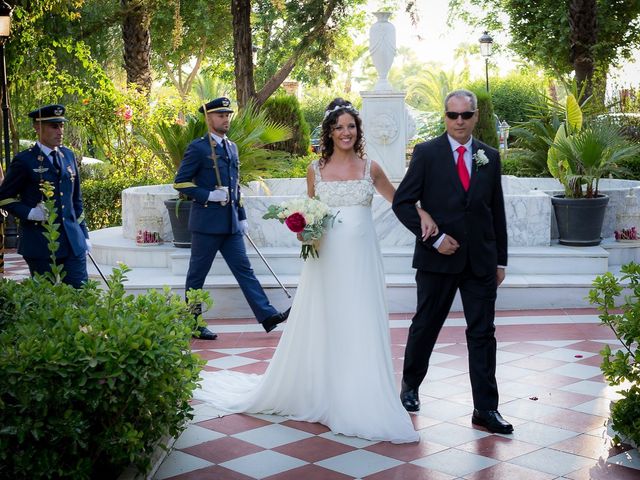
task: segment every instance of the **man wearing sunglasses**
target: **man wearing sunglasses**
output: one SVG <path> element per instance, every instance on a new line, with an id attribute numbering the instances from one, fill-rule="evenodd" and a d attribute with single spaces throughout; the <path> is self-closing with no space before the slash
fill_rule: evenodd
<path id="1" fill-rule="evenodd" d="M 513 427 L 498 413 L 498 390 L 495 375 L 496 366 L 495 307 L 497 288 L 504 280 L 507 261 L 507 234 L 499 154 L 497 150 L 473 138 L 472 133 L 478 120 L 477 100 L 475 94 L 466 90 L 457 90 L 447 95 L 444 103 L 446 132 L 435 139 L 416 145 L 409 168 L 394 197 L 393 210 L 404 225 L 417 236 L 413 264 L 416 269 L 417 306 L 408 335 L 403 371 L 401 401 L 408 411 L 417 411 L 420 407 L 418 389 L 427 373 L 431 354 L 438 336 L 452 305 L 456 292 L 460 291 L 467 326 L 466 333 L 470 377 L 474 407 L 472 422 L 496 433 L 512 433 Z M 417 202 L 438 224 L 440 236 L 422 239 L 420 221 L 415 208 Z"/>

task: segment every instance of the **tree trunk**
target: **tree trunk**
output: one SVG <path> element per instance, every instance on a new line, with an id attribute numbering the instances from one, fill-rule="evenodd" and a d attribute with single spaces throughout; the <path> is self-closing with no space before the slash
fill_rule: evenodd
<path id="1" fill-rule="evenodd" d="M 262 105 L 275 91 L 287 77 L 313 41 L 322 34 L 339 1 L 338 0 L 327 1 L 323 15 L 319 17 L 315 24 L 295 48 L 279 70 L 267 81 L 260 91 L 256 92 L 253 74 L 253 67 L 250 16 L 251 10 L 251 0 L 232 0 L 233 31 L 234 43 L 234 55 L 237 99 L 240 109 L 250 100 L 254 100 L 258 106 Z"/>
<path id="2" fill-rule="evenodd" d="M 136 85 L 139 90 L 149 93 L 151 88 L 152 80 L 150 61 L 150 53 L 151 43 L 149 26 L 150 20 L 150 15 L 144 4 L 144 0 L 121 0 L 121 4 L 123 11 L 122 31 L 124 47 L 124 65 L 127 75 L 127 83 Z"/>
<path id="3" fill-rule="evenodd" d="M 244 107 L 256 95 L 253 73 L 253 59 L 250 18 L 251 10 L 251 0 L 232 0 L 231 4 L 233 28 L 233 45 L 235 78 L 237 101 L 240 108 Z"/>
<path id="4" fill-rule="evenodd" d="M 579 92 L 584 86 L 584 98 L 590 96 L 593 91 L 592 79 L 594 71 L 594 67 L 593 48 L 597 42 L 596 0 L 571 0 L 569 3 L 569 17 L 571 48 L 571 61 L 573 65 L 575 73 L 575 77 Z"/>

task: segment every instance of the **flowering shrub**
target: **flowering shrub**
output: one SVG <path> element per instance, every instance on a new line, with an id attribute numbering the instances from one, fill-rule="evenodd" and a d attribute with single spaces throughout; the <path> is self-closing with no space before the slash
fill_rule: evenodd
<path id="1" fill-rule="evenodd" d="M 614 235 L 616 240 L 638 240 L 638 233 L 635 226 L 628 229 L 624 228 L 619 231 L 618 230 L 614 231 Z"/>
<path id="2" fill-rule="evenodd" d="M 303 197 L 284 202 L 279 205 L 270 205 L 262 219 L 276 219 L 285 224 L 293 232 L 297 234 L 298 238 L 302 243 L 301 253 L 300 256 L 305 260 L 310 256 L 317 258 L 319 256 L 318 243 L 325 231 L 333 225 L 337 214 L 332 214 L 328 206 L 319 200 L 314 198 Z"/>
<path id="3" fill-rule="evenodd" d="M 133 117 L 133 111 L 132 107 L 126 104 L 124 104 L 116 109 L 116 115 L 121 118 L 127 123 L 131 121 Z"/>

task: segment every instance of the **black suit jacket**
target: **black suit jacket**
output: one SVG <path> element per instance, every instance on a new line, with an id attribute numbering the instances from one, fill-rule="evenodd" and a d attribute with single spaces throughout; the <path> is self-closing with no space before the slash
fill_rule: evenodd
<path id="1" fill-rule="evenodd" d="M 420 270 L 451 274 L 460 273 L 469 262 L 474 275 L 487 275 L 495 272 L 497 265 L 507 265 L 507 233 L 503 194 L 501 184 L 501 172 L 499 151 L 474 139 L 472 146 L 474 157 L 478 150 L 483 150 L 489 161 L 486 165 L 477 165 L 475 157 L 473 161 L 469 191 L 465 192 L 458 177 L 451 146 L 446 133 L 430 141 L 416 145 L 409 168 L 394 197 L 393 210 L 401 222 L 417 236 L 413 262 L 413 267 Z M 440 229 L 440 234 L 421 242 L 420 220 L 415 208 L 417 201 L 430 214 Z M 432 245 L 443 232 L 458 241 L 460 248 L 452 255 L 441 255 Z"/>

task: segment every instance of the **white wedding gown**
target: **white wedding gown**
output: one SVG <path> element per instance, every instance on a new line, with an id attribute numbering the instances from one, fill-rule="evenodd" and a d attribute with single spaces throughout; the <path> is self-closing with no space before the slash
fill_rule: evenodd
<path id="1" fill-rule="evenodd" d="M 316 195 L 338 213 L 334 226 L 326 231 L 319 246 L 319 258 L 310 258 L 304 263 L 298 287 L 287 323 L 275 353 L 264 375 L 246 374 L 232 371 L 202 372 L 201 388 L 194 392 L 194 397 L 227 412 L 236 413 L 245 412 L 283 415 L 295 420 L 322 423 L 335 433 L 372 440 L 402 443 L 418 441 L 419 437 L 401 403 L 394 381 L 382 259 L 372 218 L 371 205 L 374 189 L 370 174 L 370 161 L 367 160 L 364 179 L 358 180 L 323 182 L 315 161 Z"/>

